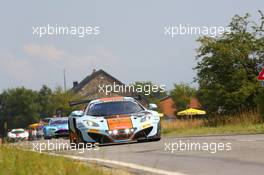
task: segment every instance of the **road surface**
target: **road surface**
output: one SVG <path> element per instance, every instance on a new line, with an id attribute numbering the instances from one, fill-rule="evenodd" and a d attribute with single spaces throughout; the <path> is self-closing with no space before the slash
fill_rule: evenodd
<path id="1" fill-rule="evenodd" d="M 72 158 L 88 161 L 95 161 L 106 166 L 124 168 L 137 174 L 165 174 L 188 175 L 225 175 L 229 174 L 234 175 L 264 175 L 264 135 L 260 134 L 258 135 L 247 135 L 225 136 L 190 137 L 163 137 L 161 141 L 155 142 L 140 143 L 104 146 L 87 150 L 60 150 L 52 151 L 52 153 L 69 156 Z M 48 141 L 44 140 L 30 142 L 30 144 L 49 143 L 70 143 L 65 139 L 53 139 Z M 202 144 L 204 149 L 188 150 L 186 145 L 191 143 L 202 146 Z M 215 145 L 220 146 L 218 150 L 214 149 Z M 204 145 L 211 145 L 211 149 L 210 149 Z M 182 145 L 179 146 L 181 141 Z"/>

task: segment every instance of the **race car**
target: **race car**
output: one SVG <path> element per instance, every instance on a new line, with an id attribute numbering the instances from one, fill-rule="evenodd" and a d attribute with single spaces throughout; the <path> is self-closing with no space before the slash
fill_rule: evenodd
<path id="1" fill-rule="evenodd" d="M 59 117 L 55 118 L 50 118 L 49 121 L 48 125 L 44 126 L 43 131 L 44 135 L 44 139 L 50 139 L 54 137 L 57 138 L 57 137 L 68 136 L 69 132 L 68 125 L 68 117 Z"/>
<path id="2" fill-rule="evenodd" d="M 27 131 L 21 128 L 17 129 L 13 129 L 9 132 L 8 132 L 7 136 L 9 141 L 13 142 L 18 141 L 28 140 L 29 134 Z"/>
<path id="3" fill-rule="evenodd" d="M 80 144 L 81 143 L 97 143 L 101 144 L 114 143 L 122 143 L 140 141 L 156 141 L 160 140 L 161 136 L 161 132 L 160 119 L 159 114 L 155 111 L 146 108 L 138 102 L 138 101 L 131 97 L 113 97 L 109 98 L 104 98 L 93 100 L 85 100 L 77 102 L 70 102 L 70 106 L 78 105 L 83 104 L 87 104 L 81 116 L 75 116 L 73 115 L 69 116 L 69 131 L 70 143 Z M 155 104 L 149 106 L 157 107 Z"/>

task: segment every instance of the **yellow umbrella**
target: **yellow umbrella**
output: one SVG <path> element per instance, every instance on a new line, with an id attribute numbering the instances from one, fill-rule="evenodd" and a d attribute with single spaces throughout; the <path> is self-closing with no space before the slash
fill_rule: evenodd
<path id="1" fill-rule="evenodd" d="M 177 113 L 177 115 L 192 115 L 190 116 L 195 115 L 202 115 L 206 114 L 206 111 L 196 109 L 190 108 L 185 110 L 184 110 Z"/>
<path id="2" fill-rule="evenodd" d="M 39 123 L 35 123 L 28 126 L 31 127 L 29 128 L 35 129 L 41 125 Z"/>
<path id="3" fill-rule="evenodd" d="M 164 114 L 162 113 L 158 113 L 159 115 L 159 117 L 164 117 Z"/>

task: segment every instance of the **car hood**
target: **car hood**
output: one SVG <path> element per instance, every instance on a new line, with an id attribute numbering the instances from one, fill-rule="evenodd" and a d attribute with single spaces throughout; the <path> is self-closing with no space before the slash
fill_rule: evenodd
<path id="1" fill-rule="evenodd" d="M 48 127 L 53 127 L 59 129 L 68 129 L 68 124 L 60 124 L 58 125 L 51 125 Z"/>

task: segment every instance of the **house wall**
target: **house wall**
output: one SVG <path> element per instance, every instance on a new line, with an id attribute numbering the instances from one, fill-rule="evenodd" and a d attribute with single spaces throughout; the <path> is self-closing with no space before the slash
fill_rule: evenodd
<path id="1" fill-rule="evenodd" d="M 189 109 L 190 108 L 200 109 L 201 107 L 201 105 L 197 98 L 193 97 L 190 99 Z"/>

